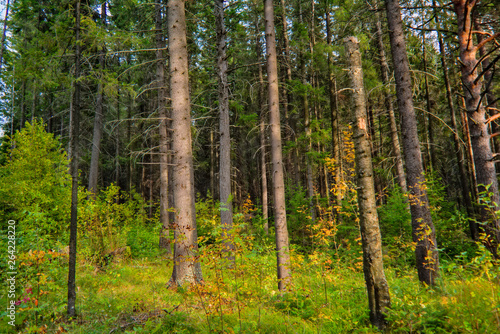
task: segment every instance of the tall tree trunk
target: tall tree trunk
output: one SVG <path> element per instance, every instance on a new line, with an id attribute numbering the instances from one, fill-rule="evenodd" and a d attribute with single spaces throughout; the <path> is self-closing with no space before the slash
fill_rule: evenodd
<path id="1" fill-rule="evenodd" d="M 260 116 L 259 128 L 260 132 L 260 154 L 261 176 L 262 200 L 262 211 L 264 227 L 264 230 L 267 236 L 269 234 L 268 211 L 268 194 L 267 177 L 266 154 L 266 127 L 265 122 L 266 118 L 265 105 L 265 90 L 263 76 L 263 71 L 262 66 L 259 65 L 259 94 Z"/>
<path id="2" fill-rule="evenodd" d="M 67 315 L 71 318 L 76 316 L 76 310 L 75 306 L 76 300 L 76 263 L 77 241 L 77 222 L 78 186 L 78 155 L 79 123 L 80 101 L 80 86 L 79 82 L 80 72 L 80 56 L 81 52 L 80 39 L 80 0 L 76 0 L 75 9 L 75 60 L 74 99 L 71 110 L 71 135 L 70 139 L 71 153 L 71 169 L 72 185 L 71 208 L 70 228 L 68 274 L 68 292 Z"/>
<path id="3" fill-rule="evenodd" d="M 480 56 L 482 60 L 481 63 L 482 67 L 485 71 L 484 76 L 485 83 L 486 111 L 490 117 L 498 114 L 498 111 L 496 107 L 496 99 L 491 89 L 492 88 L 493 72 L 491 68 L 489 68 L 491 63 L 490 58 L 487 54 L 487 50 L 483 44 L 479 49 Z M 500 132 L 500 128 L 495 120 L 491 124 L 491 131 L 492 135 L 494 135 L 492 143 L 495 153 L 500 153 L 500 136 L 496 135 Z M 475 29 L 481 32 L 481 26 L 477 17 L 474 21 Z M 478 44 L 482 44 L 484 37 L 480 32 L 477 36 L 477 40 Z"/>
<path id="4" fill-rule="evenodd" d="M 407 193 L 407 187 L 400 144 L 398 135 L 398 131 L 394 109 L 392 95 L 389 88 L 390 81 L 389 76 L 389 66 L 387 61 L 383 39 L 382 24 L 379 12 L 376 12 L 377 17 L 376 26 L 378 48 L 381 67 L 382 81 L 385 87 L 384 92 L 384 97 L 385 103 L 389 116 L 393 152 L 396 160 L 395 166 L 398 183 L 403 193 Z"/>
<path id="5" fill-rule="evenodd" d="M 459 134 L 459 130 L 457 122 L 450 81 L 449 79 L 445 48 L 444 42 L 440 31 L 439 30 L 440 25 L 439 18 L 434 8 L 434 13 L 437 29 L 441 63 L 446 91 L 446 94 L 448 106 L 450 112 L 451 126 L 453 130 L 455 152 L 459 169 L 459 179 L 467 213 L 470 218 L 473 214 L 473 209 L 471 200 L 469 183 L 467 179 L 467 170 L 466 165 L 467 161 L 463 151 L 460 145 L 461 140 Z M 473 240 L 478 240 L 478 230 L 477 223 L 471 219 L 469 222 L 471 236 Z M 436 2 L 433 0 L 433 7 L 435 8 Z"/>
<path id="6" fill-rule="evenodd" d="M 118 93 L 116 97 L 116 113 L 117 121 L 115 129 L 115 183 L 118 187 L 119 186 L 120 176 L 120 160 L 119 162 L 120 154 L 120 125 L 121 121 L 120 108 L 120 90 L 118 87 Z"/>
<path id="7" fill-rule="evenodd" d="M 389 31 L 396 83 L 396 92 L 401 120 L 401 127 L 407 173 L 407 184 L 409 192 L 409 200 L 412 219 L 412 236 L 416 246 L 415 253 L 419 280 L 429 285 L 435 285 L 435 279 L 438 274 L 439 262 L 435 232 L 430 212 L 423 170 L 420 145 L 418 137 L 416 117 L 413 104 L 410 73 L 402 22 L 398 0 L 385 0 L 389 27 Z"/>
<path id="8" fill-rule="evenodd" d="M 9 11 L 10 0 L 7 0 L 5 15 L 1 41 L 0 44 L 0 70 L 1 70 L 3 63 L 3 57 L 5 46 L 5 42 L 7 30 L 8 15 Z"/>
<path id="9" fill-rule="evenodd" d="M 389 290 L 383 266 L 382 244 L 377 211 L 370 143 L 367 120 L 361 56 L 359 49 L 359 43 L 355 37 L 350 37 L 345 39 L 346 52 L 350 68 L 349 72 L 354 92 L 352 96 L 352 101 L 355 107 L 355 112 L 353 120 L 354 125 L 354 132 L 356 169 L 358 192 L 358 203 L 360 214 L 360 226 L 363 250 L 363 260 L 364 274 L 368 295 L 371 323 L 380 329 L 385 327 L 385 316 L 390 306 L 390 299 Z"/>
<path id="10" fill-rule="evenodd" d="M 26 95 L 26 79 L 23 79 L 21 86 L 21 103 L 20 107 L 21 111 L 20 130 L 24 127 L 26 112 L 25 93 Z M 61 135 L 62 138 L 62 132 L 60 135 Z M 61 119 L 62 121 L 62 116 Z"/>
<path id="11" fill-rule="evenodd" d="M 306 181 L 307 193 L 309 201 L 309 208 L 312 222 L 316 220 L 316 214 L 313 201 L 314 195 L 313 175 L 311 158 L 312 150 L 312 143 L 311 136 L 312 132 L 311 125 L 311 119 L 308 94 L 309 94 L 309 85 L 307 81 L 306 60 L 305 51 L 299 51 L 301 77 L 303 94 L 302 95 L 302 104 L 304 115 L 304 125 L 307 144 L 305 157 L 306 163 Z M 302 10 L 299 4 L 300 20 L 302 24 Z M 311 54 L 312 56 L 312 43 L 309 44 Z"/>
<path id="12" fill-rule="evenodd" d="M 459 0 L 453 0 L 455 10 L 457 17 L 459 48 L 459 54 L 461 66 L 461 76 L 464 92 L 466 109 L 473 156 L 473 162 L 476 172 L 477 190 L 479 194 L 489 194 L 489 205 L 481 205 L 480 212 L 482 222 L 486 224 L 484 229 L 488 237 L 484 245 L 498 258 L 496 247 L 500 241 L 500 222 L 495 213 L 498 209 L 499 203 L 499 195 L 498 184 L 490 141 L 490 137 L 486 115 L 486 109 L 482 102 L 482 94 L 483 82 L 482 78 L 478 73 L 476 54 L 480 47 L 500 34 L 494 35 L 484 40 L 480 44 L 474 45 L 472 28 L 473 28 L 472 14 L 477 1 Z"/>
<path id="13" fill-rule="evenodd" d="M 263 76 L 263 66 L 259 64 L 259 79 L 258 102 L 260 110 L 259 117 L 260 117 L 259 124 L 260 155 L 261 185 L 262 206 L 263 226 L 266 235 L 269 235 L 269 226 L 268 217 L 269 219 L 268 194 L 267 167 L 266 160 L 266 118 L 267 114 L 266 109 L 265 86 Z M 261 55 L 263 51 L 259 35 L 256 38 L 256 54 Z M 257 20 L 255 23 L 255 31 L 259 31 L 259 26 Z M 284 0 L 282 0 L 282 6 L 284 6 Z M 259 61 L 262 59 L 259 55 Z M 283 95 L 287 95 L 286 91 Z"/>
<path id="14" fill-rule="evenodd" d="M 215 181 L 216 181 L 215 170 L 216 159 L 215 156 L 216 155 L 215 150 L 214 130 L 211 127 L 210 132 L 210 188 L 211 194 L 213 198 L 217 197 Z"/>
<path id="15" fill-rule="evenodd" d="M 339 119 L 340 115 L 338 107 L 338 103 L 336 89 L 336 83 L 333 71 L 333 61 L 332 50 L 329 50 L 327 55 L 328 65 L 329 98 L 330 106 L 331 128 L 332 156 L 334 160 L 334 184 L 339 185 L 341 178 L 340 158 L 339 137 Z M 327 0 L 326 3 L 326 12 L 325 19 L 327 43 L 330 48 L 332 47 L 332 38 L 330 24 L 330 8 Z M 335 197 L 335 206 L 332 211 L 338 220 L 340 216 L 336 213 L 341 205 L 342 196 L 338 190 Z"/>
<path id="16" fill-rule="evenodd" d="M 176 214 L 174 225 L 175 229 L 174 266 L 170 284 L 199 283 L 202 279 L 201 266 L 197 259 L 198 252 L 195 203 L 194 178 L 192 150 L 191 127 L 188 64 L 185 12 L 185 0 L 168 0 L 168 33 L 170 76 L 170 86 L 172 102 L 172 126 L 173 130 L 172 147 L 174 156 L 173 185 L 174 196 L 173 201 Z"/>
<path id="17" fill-rule="evenodd" d="M 155 5 L 156 53 L 156 72 L 158 113 L 160 120 L 159 128 L 160 146 L 160 221 L 161 227 L 159 241 L 159 247 L 166 250 L 168 254 L 172 254 L 169 235 L 170 222 L 169 221 L 169 191 L 168 187 L 169 183 L 169 163 L 168 122 L 166 105 L 167 101 L 166 97 L 165 64 L 163 50 L 165 46 L 163 31 L 163 26 L 162 3 L 158 1 Z"/>
<path id="18" fill-rule="evenodd" d="M 129 146 L 131 144 L 132 124 L 132 117 L 133 101 L 132 94 L 128 91 L 127 98 L 128 96 L 127 117 L 127 142 Z M 129 193 L 132 188 L 132 175 L 133 173 L 132 160 L 129 153 L 129 156 L 127 160 L 127 190 Z"/>
<path id="19" fill-rule="evenodd" d="M 221 222 L 225 231 L 226 245 L 227 250 L 233 250 L 234 246 L 230 240 L 230 235 L 233 224 L 233 216 L 231 192 L 231 151 L 229 109 L 229 90 L 227 74 L 228 66 L 226 52 L 227 47 L 226 42 L 226 30 L 224 20 L 224 0 L 215 0 L 215 7 L 214 11 L 216 22 L 217 46 L 218 88 L 218 92 L 220 120 L 220 153 L 219 186 L 221 209 Z"/>
<path id="20" fill-rule="evenodd" d="M 296 141 L 296 137 L 292 134 L 290 135 L 294 128 L 290 120 L 289 112 L 292 101 L 292 97 L 286 83 L 290 83 L 292 79 L 292 74 L 290 50 L 290 43 L 288 33 L 288 26 L 286 14 L 286 7 L 285 0 L 281 0 L 281 20 L 283 33 L 284 57 L 284 63 L 285 71 L 284 76 L 285 80 L 282 86 L 282 93 L 283 99 L 282 103 L 285 117 L 286 126 L 289 130 L 285 132 L 285 141 Z M 296 162 L 297 150 L 295 145 L 288 153 L 286 157 L 286 166 L 291 180 L 294 180 L 295 184 L 298 185 L 299 175 L 295 161 Z"/>
<path id="21" fill-rule="evenodd" d="M 277 263 L 278 285 L 280 291 L 286 290 L 291 280 L 289 245 L 286 214 L 286 210 L 282 154 L 279 103 L 279 95 L 277 65 L 276 46 L 274 23 L 273 0 L 265 0 L 264 4 L 267 66 L 269 105 L 271 136 L 271 150 L 273 170 L 273 189 L 275 220 Z"/>
<path id="22" fill-rule="evenodd" d="M 100 149 L 103 127 L 103 75 L 101 74 L 98 84 L 97 93 L 96 109 L 94 121 L 93 135 L 91 159 L 89 175 L 89 184 L 88 189 L 95 196 L 97 192 L 98 172 Z M 104 59 L 104 47 L 102 47 L 99 53 L 99 67 L 101 71 L 104 71 L 105 64 Z M 101 6 L 101 20 L 104 27 L 106 24 L 106 2 L 103 2 Z"/>
<path id="23" fill-rule="evenodd" d="M 433 171 L 436 167 L 435 152 L 433 144 L 434 140 L 434 130 L 432 109 L 429 90 L 429 85 L 427 71 L 427 55 L 425 43 L 425 33 L 423 33 L 423 37 L 422 44 L 423 44 L 422 51 L 422 58 L 424 70 L 424 82 L 425 94 L 427 113 L 427 148 L 429 159 L 429 170 Z"/>
<path id="24" fill-rule="evenodd" d="M 302 60 L 302 82 L 304 89 L 303 97 L 304 120 L 305 131 L 307 143 L 306 160 L 306 178 L 307 190 L 309 201 L 311 220 L 314 221 L 316 220 L 316 215 L 314 206 L 313 202 L 314 192 L 313 180 L 312 163 L 310 156 L 310 153 L 312 153 L 312 147 L 311 134 L 312 134 L 310 122 L 311 123 L 310 111 L 307 88 L 308 87 L 306 78 L 305 61 L 306 60 Z"/>
<path id="25" fill-rule="evenodd" d="M 33 96 L 32 100 L 31 117 L 31 123 L 33 124 L 34 121 L 36 116 L 37 100 L 37 95 L 38 95 L 37 91 L 37 87 L 35 79 L 33 81 L 33 90 L 32 92 Z"/>

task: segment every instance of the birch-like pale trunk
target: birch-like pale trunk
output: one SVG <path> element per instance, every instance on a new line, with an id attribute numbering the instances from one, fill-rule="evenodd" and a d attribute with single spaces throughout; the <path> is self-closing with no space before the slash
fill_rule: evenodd
<path id="1" fill-rule="evenodd" d="M 385 319 L 386 313 L 390 307 L 390 299 L 389 290 L 383 266 L 382 242 L 377 211 L 376 198 L 369 131 L 367 119 L 361 55 L 359 48 L 359 43 L 355 37 L 349 37 L 344 40 L 349 66 L 349 73 L 353 87 L 352 102 L 355 107 L 354 117 L 352 119 L 354 126 L 353 136 L 355 147 L 355 160 L 356 166 L 358 203 L 360 215 L 360 228 L 363 251 L 363 262 L 364 274 L 368 295 L 371 323 L 380 329 L 384 328 L 386 324 Z"/>

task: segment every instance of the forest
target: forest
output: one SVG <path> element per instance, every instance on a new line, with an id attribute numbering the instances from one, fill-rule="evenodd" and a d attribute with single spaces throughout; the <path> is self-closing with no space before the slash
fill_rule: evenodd
<path id="1" fill-rule="evenodd" d="M 500 196 L 498 182 L 500 143 L 500 11 L 499 0 L 154 0 L 1 0 L 0 85 L 0 333 L 500 333 Z"/>

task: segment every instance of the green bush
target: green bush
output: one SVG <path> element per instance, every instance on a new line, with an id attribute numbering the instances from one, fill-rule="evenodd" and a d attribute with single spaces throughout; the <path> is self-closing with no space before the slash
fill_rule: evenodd
<path id="1" fill-rule="evenodd" d="M 70 206 L 71 192 L 70 180 L 67 157 L 58 140 L 54 135 L 46 132 L 43 122 L 37 120 L 32 124 L 28 123 L 9 140 L 3 143 L 8 146 L 4 157 L 5 164 L 0 167 L 0 216 L 2 231 L 6 230 L 5 225 L 8 220 L 15 220 L 18 245 L 22 250 L 28 250 L 32 244 L 37 244 L 41 247 L 48 248 L 53 247 L 55 241 L 65 239 Z"/>
<path id="2" fill-rule="evenodd" d="M 146 217 L 143 209 L 144 203 L 141 197 L 134 191 L 127 193 L 121 193 L 118 186 L 112 184 L 95 196 L 82 190 L 80 191 L 79 214 L 81 241 L 81 251 L 85 257 L 95 264 L 102 265 L 109 261 L 109 254 L 119 248 L 129 246 L 133 256 L 151 256 L 151 250 L 156 250 L 158 243 L 158 236 L 153 227 L 146 223 Z"/>

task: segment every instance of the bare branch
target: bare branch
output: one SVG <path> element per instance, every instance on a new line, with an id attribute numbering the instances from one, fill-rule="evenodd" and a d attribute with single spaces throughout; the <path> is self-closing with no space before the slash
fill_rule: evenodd
<path id="1" fill-rule="evenodd" d="M 486 44 L 500 36 L 500 32 L 498 32 L 494 34 L 483 40 L 475 46 L 473 50 L 476 51 L 477 51 Z"/>

